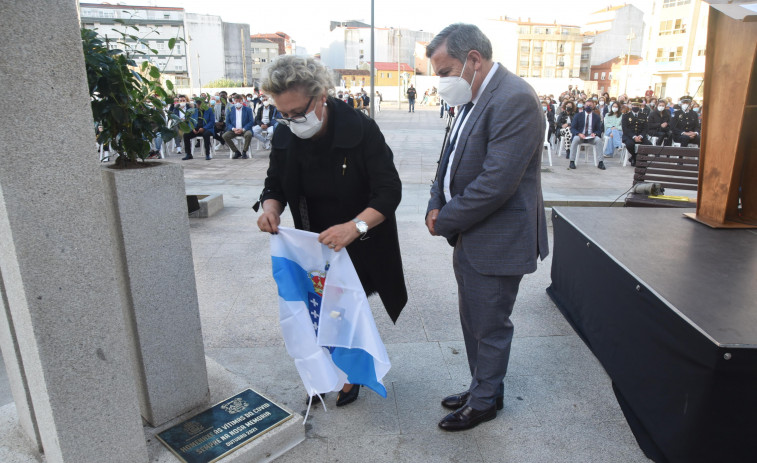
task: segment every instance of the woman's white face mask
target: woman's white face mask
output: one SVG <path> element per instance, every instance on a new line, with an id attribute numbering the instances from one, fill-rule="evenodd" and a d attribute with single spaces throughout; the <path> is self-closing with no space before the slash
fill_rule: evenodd
<path id="1" fill-rule="evenodd" d="M 317 118 L 315 106 L 312 112 L 307 113 L 305 122 L 299 123 L 290 123 L 289 127 L 293 134 L 302 139 L 308 139 L 312 137 L 321 130 L 324 120 Z M 326 108 L 326 103 L 323 103 L 323 107 Z"/>

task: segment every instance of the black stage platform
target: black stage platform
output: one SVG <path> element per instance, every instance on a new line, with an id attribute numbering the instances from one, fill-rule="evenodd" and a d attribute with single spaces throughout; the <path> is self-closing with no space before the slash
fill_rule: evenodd
<path id="1" fill-rule="evenodd" d="M 638 208 L 557 208 L 553 210 L 554 246 L 551 286 L 546 291 L 602 364 L 612 380 L 618 400 L 643 451 L 656 462 L 757 462 L 757 230 L 715 230 L 682 216 L 681 210 Z"/>

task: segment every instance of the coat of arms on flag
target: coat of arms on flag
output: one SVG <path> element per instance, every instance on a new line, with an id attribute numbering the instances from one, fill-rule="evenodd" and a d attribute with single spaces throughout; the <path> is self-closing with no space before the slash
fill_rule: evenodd
<path id="1" fill-rule="evenodd" d="M 293 357 L 298 371 L 309 395 L 322 394 L 341 389 L 346 382 L 365 385 L 386 398 L 386 391 L 382 379 L 391 367 L 388 356 L 378 333 L 365 293 L 347 251 L 335 252 L 317 241 L 318 234 L 279 226 L 279 233 L 271 236 L 271 246 L 273 275 L 278 287 L 281 329 L 288 353 Z"/>

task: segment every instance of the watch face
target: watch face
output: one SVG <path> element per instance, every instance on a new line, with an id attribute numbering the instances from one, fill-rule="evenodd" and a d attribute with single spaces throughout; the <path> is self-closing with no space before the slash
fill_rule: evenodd
<path id="1" fill-rule="evenodd" d="M 358 222 L 356 222 L 356 226 L 360 233 L 363 234 L 367 232 L 368 231 L 368 227 L 366 223 L 362 221 Z"/>

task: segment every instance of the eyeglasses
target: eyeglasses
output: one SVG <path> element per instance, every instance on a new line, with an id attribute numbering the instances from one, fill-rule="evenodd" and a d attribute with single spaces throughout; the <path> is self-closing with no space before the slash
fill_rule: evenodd
<path id="1" fill-rule="evenodd" d="M 275 118 L 276 121 L 283 124 L 288 126 L 291 123 L 299 124 L 300 123 L 304 123 L 307 119 L 306 115 L 309 108 L 314 98 L 312 96 L 309 100 L 305 110 L 299 114 L 296 115 L 290 118 L 288 117 L 279 117 Z"/>

